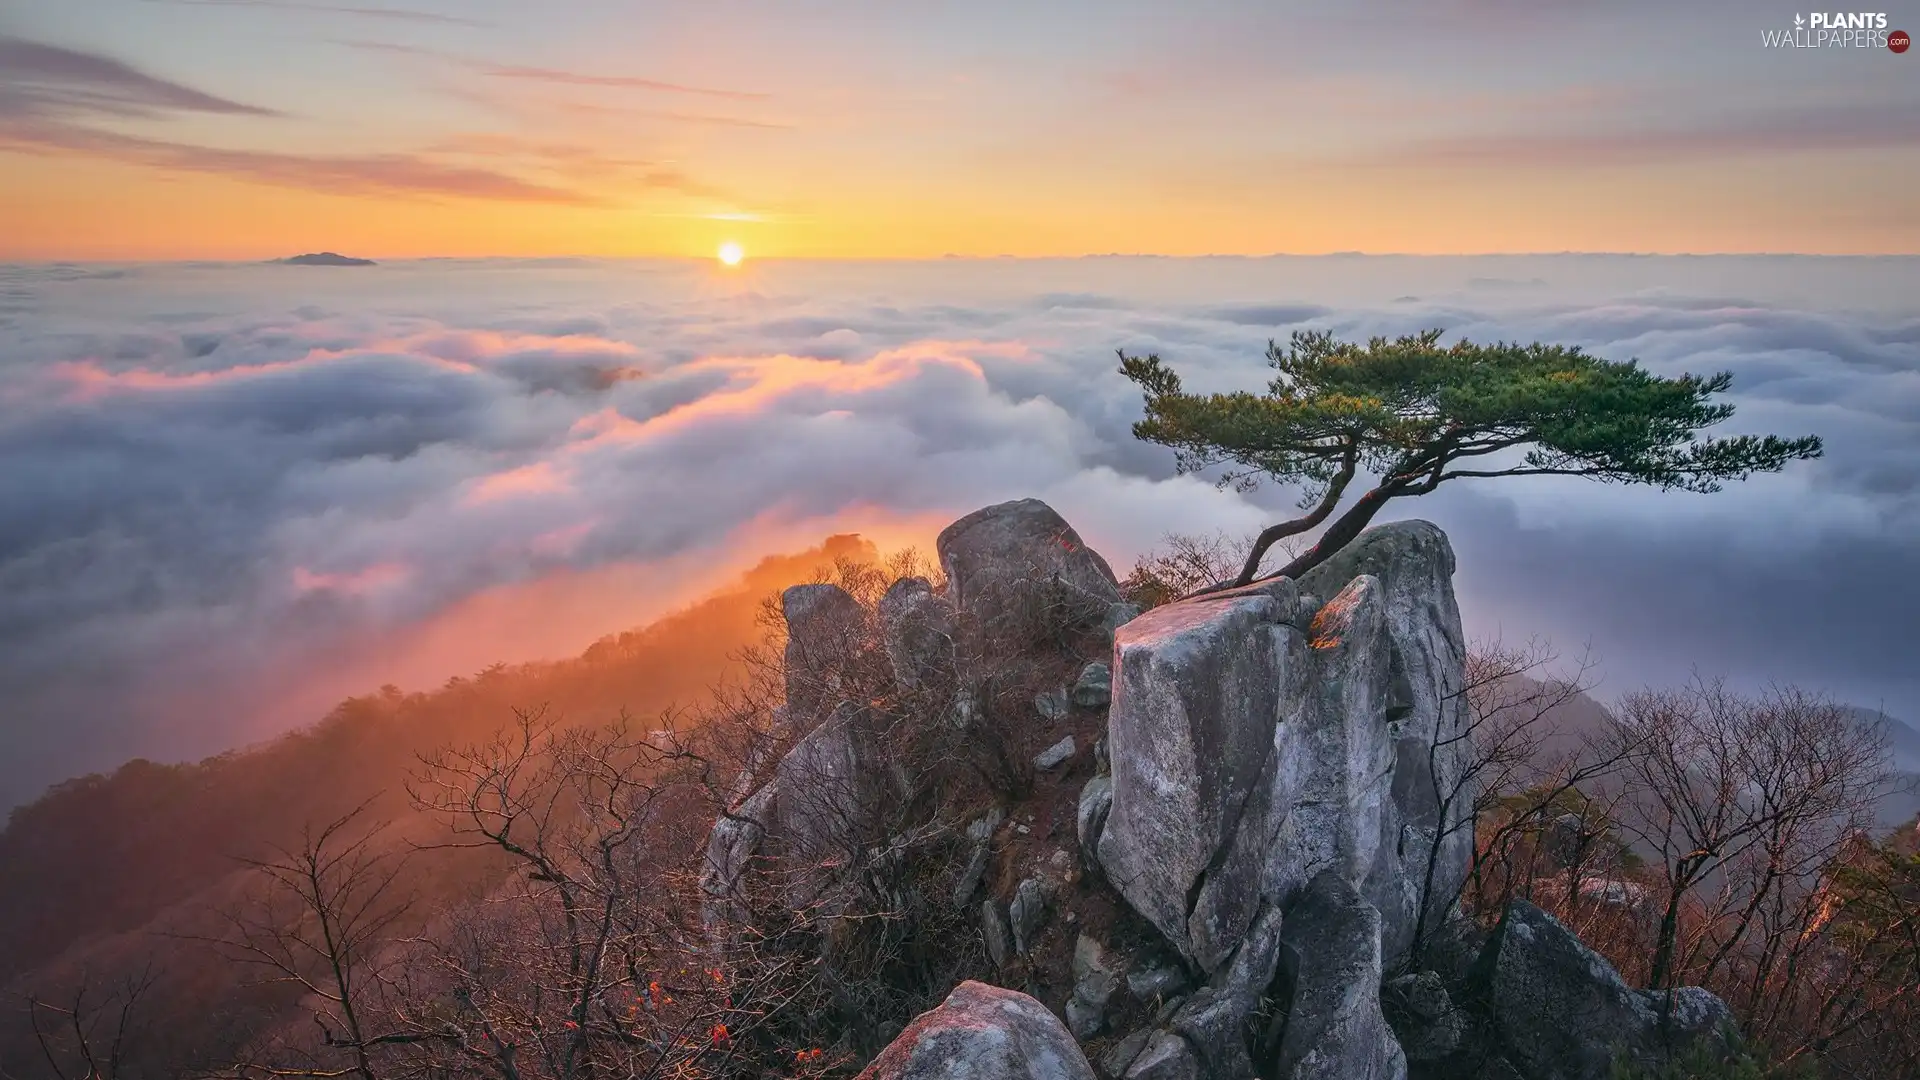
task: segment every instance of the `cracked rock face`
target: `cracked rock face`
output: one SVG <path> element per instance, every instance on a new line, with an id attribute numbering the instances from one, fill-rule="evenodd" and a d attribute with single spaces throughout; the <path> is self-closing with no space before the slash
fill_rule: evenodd
<path id="1" fill-rule="evenodd" d="M 1070 1033 L 1044 1005 L 1025 994 L 970 981 L 961 983 L 941 1005 L 919 1016 L 860 1075 L 858 1080 L 1095 1080 L 1095 1073 Z"/>
<path id="2" fill-rule="evenodd" d="M 1277 1076 L 1292 1080 L 1406 1080 L 1407 1061 L 1382 1011 L 1379 994 L 1381 980 L 1380 915 L 1346 877 L 1330 870 L 1315 877 L 1287 910 L 1282 933 L 1282 964 L 1293 987 L 1289 1016 L 1279 1050 Z"/>
<path id="3" fill-rule="evenodd" d="M 1467 763 L 1465 745 L 1443 746 L 1430 768 L 1428 749 L 1465 723 L 1460 697 L 1466 649 L 1451 585 L 1454 558 L 1442 532 L 1425 522 L 1404 522 L 1372 529 L 1297 585 L 1285 579 L 1154 609 L 1117 632 L 1109 731 L 1114 796 L 1098 845 L 1101 865 L 1119 892 L 1202 971 L 1213 972 L 1234 953 L 1263 903 L 1286 904 L 1316 873 L 1331 868 L 1357 888 L 1380 914 L 1383 956 L 1390 965 L 1405 956 L 1415 934 L 1427 864 L 1440 824 L 1437 791 L 1452 791 Z M 1471 835 L 1459 828 L 1438 847 L 1429 920 L 1445 909 L 1466 874 Z M 1332 597 L 1307 620 L 1301 610 L 1301 593 Z"/>
<path id="4" fill-rule="evenodd" d="M 1606 1080 L 1617 1057 L 1645 1066 L 1703 1039 L 1720 1039 L 1733 1023 L 1728 1007 L 1711 992 L 1693 986 L 1668 992 L 1638 990 L 1628 986 L 1614 968 L 1551 915 L 1524 901 L 1513 901 L 1481 954 L 1472 979 L 1486 997 L 1496 1039 L 1505 1055 L 1533 1080 Z"/>

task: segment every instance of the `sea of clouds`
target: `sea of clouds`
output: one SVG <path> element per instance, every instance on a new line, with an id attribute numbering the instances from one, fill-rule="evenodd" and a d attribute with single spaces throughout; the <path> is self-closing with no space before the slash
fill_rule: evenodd
<path id="1" fill-rule="evenodd" d="M 353 269 L 231 264 L 0 267 L 0 807 L 63 777 L 140 756 L 195 758 L 315 719 L 337 697 L 390 681 L 422 687 L 495 661 L 561 656 L 713 588 L 760 554 L 802 548 L 837 530 L 925 546 L 945 521 L 991 501 L 1044 497 L 1122 570 L 1169 531 L 1244 534 L 1290 510 L 1298 493 L 1269 488 L 1247 497 L 1174 472 L 1171 451 L 1132 439 L 1140 395 L 1116 370 L 1115 350 L 1160 352 L 1199 390 L 1262 387 L 1264 345 L 1305 327 L 1364 337 L 1443 326 L 1450 336 L 1548 340 L 1642 361 L 1657 372 L 1732 370 L 1738 413 L 1727 430 L 1823 435 L 1827 457 L 1705 497 L 1560 480 L 1462 481 L 1386 515 L 1430 517 L 1453 534 L 1469 633 L 1513 641 L 1537 635 L 1602 662 L 1602 697 L 1700 674 L 1805 684 L 1915 720 L 1920 705 L 1920 259 L 1586 257 L 944 260 L 916 263 L 758 262 L 733 272 L 686 262 L 424 260 Z"/>

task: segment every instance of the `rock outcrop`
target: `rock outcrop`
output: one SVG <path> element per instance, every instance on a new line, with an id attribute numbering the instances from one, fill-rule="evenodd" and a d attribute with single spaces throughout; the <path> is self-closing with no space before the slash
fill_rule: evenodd
<path id="1" fill-rule="evenodd" d="M 1317 611 L 1288 580 L 1168 605 L 1131 621 L 1117 633 L 1114 696 L 1109 725 L 1114 797 L 1098 847 L 1103 869 L 1116 888 L 1202 970 L 1213 970 L 1229 955 L 1263 900 L 1283 904 L 1319 870 L 1337 867 L 1382 914 L 1382 952 L 1390 964 L 1406 955 L 1420 917 L 1420 897 L 1430 892 L 1429 920 L 1445 908 L 1465 877 L 1470 836 L 1461 828 L 1440 842 L 1429 887 L 1428 864 L 1440 825 L 1437 792 L 1457 786 L 1468 750 L 1459 744 L 1441 745 L 1436 776 L 1427 751 L 1460 729 L 1463 637 L 1451 587 L 1452 555 L 1443 535 L 1430 524 L 1410 522 L 1373 529 L 1344 554 L 1338 572 L 1356 571 Z M 1309 582 L 1325 588 L 1330 577 L 1316 569 Z"/>
<path id="2" fill-rule="evenodd" d="M 1483 950 L 1473 976 L 1500 1053 L 1531 1080 L 1606 1080 L 1617 1058 L 1644 1067 L 1703 1039 L 1728 1039 L 1733 1020 L 1727 1006 L 1714 994 L 1694 986 L 1666 992 L 1631 989 L 1611 966 L 1550 914 L 1524 901 L 1514 901 Z"/>
<path id="3" fill-rule="evenodd" d="M 1115 575 L 1103 558 L 1086 546 L 1076 531 L 1047 504 L 1033 498 L 989 506 L 960 518 L 940 533 L 935 543 L 955 608 L 965 611 L 987 632 L 1010 638 L 1030 638 L 1061 628 L 1097 627 L 1117 617 L 1113 609 L 1122 601 Z"/>
<path id="4" fill-rule="evenodd" d="M 1328 869 L 1314 878 L 1287 909 L 1281 934 L 1283 971 L 1291 986 L 1288 1017 L 1280 1044 L 1275 1076 L 1291 1080 L 1404 1080 L 1407 1072 L 1404 1052 L 1388 1025 L 1381 1006 L 1380 915 L 1345 876 Z"/>
<path id="5" fill-rule="evenodd" d="M 837 585 L 811 584 L 790 587 L 782 593 L 782 611 L 788 634 L 784 660 L 787 710 L 798 723 L 812 720 L 835 704 L 841 673 L 869 641 L 870 629 L 867 613 L 853 597 Z"/>
<path id="6" fill-rule="evenodd" d="M 877 609 L 881 633 L 896 682 L 904 691 L 939 686 L 951 681 L 954 667 L 954 620 L 952 607 L 945 597 L 936 593 L 924 577 L 907 577 L 895 582 L 879 601 Z"/>
<path id="7" fill-rule="evenodd" d="M 961 983 L 940 1006 L 919 1016 L 860 1075 L 858 1080 L 1095 1080 L 1094 1072 L 1073 1036 L 1045 1006 L 1025 994 L 970 981 Z"/>
<path id="8" fill-rule="evenodd" d="M 1419 962 L 1448 971 L 1408 971 L 1417 940 L 1446 926 L 1471 858 L 1462 624 L 1452 589 L 1453 551 L 1438 528 L 1417 520 L 1376 527 L 1299 580 L 1277 579 L 1139 612 L 1121 600 L 1111 568 L 1045 503 L 1027 499 L 984 508 L 957 521 L 938 537 L 947 590 L 916 577 L 894 582 L 871 615 L 835 585 L 798 586 L 782 596 L 788 625 L 786 722 L 799 737 L 777 763 L 745 770 L 763 782 L 713 827 L 705 876 L 710 912 L 729 911 L 757 859 L 786 860 L 776 897 L 834 913 L 847 852 L 864 859 L 861 896 L 912 896 L 979 935 L 954 951 L 978 974 L 1026 986 L 1036 997 L 967 980 L 894 1040 L 861 1076 L 875 1078 L 1093 1078 L 1077 1037 L 1096 1050 L 1103 1074 L 1127 1080 L 1404 1080 L 1408 1076 L 1504 1074 L 1527 1080 L 1600 1080 L 1617 1054 L 1638 1062 L 1722 1033 L 1728 1011 L 1706 991 L 1638 992 L 1543 911 L 1517 903 L 1483 947 L 1475 929 L 1444 962 L 1425 949 Z M 1016 722 L 1018 780 L 951 811 L 960 821 L 874 813 L 926 805 L 944 760 L 917 762 L 911 778 L 886 740 L 937 728 L 946 755 L 1001 730 L 914 712 L 980 711 L 976 691 L 1001 672 L 962 670 L 1007 659 L 1031 678 L 991 700 Z M 944 870 L 911 883 L 878 868 L 913 844 L 930 845 Z M 899 690 L 892 704 L 852 691 L 876 683 Z M 868 664 L 856 685 L 840 677 L 852 662 Z"/>

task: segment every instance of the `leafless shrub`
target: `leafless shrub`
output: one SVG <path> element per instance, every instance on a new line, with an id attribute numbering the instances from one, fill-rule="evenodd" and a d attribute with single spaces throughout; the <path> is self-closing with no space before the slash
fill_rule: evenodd
<path id="1" fill-rule="evenodd" d="M 146 1033 L 142 1013 L 158 979 L 151 963 L 101 987 L 83 972 L 72 992 L 56 1003 L 31 993 L 22 996 L 25 1018 L 48 1075 L 57 1080 L 130 1080 L 135 1076 L 158 1075 L 142 1067 L 139 1042 Z M 0 1069 L 0 1074 L 10 1078 L 17 1074 L 10 1069 Z"/>
<path id="2" fill-rule="evenodd" d="M 1259 535 L 1253 532 L 1237 538 L 1222 530 L 1210 535 L 1169 532 L 1162 537 L 1160 547 L 1140 557 L 1120 587 L 1127 599 L 1145 609 L 1159 606 L 1236 578 L 1241 572 L 1246 553 L 1252 550 Z M 1301 537 L 1288 537 L 1272 545 L 1266 556 L 1278 555 L 1281 563 L 1290 562 L 1309 546 Z M 1264 557 L 1256 576 L 1266 564 Z"/>

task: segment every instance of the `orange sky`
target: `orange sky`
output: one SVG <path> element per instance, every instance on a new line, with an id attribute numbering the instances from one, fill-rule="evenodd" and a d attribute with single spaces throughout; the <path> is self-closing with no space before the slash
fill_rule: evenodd
<path id="1" fill-rule="evenodd" d="M 69 0 L 0 16 L 0 259 L 261 258 L 323 248 L 365 255 L 707 255 L 731 239 L 753 256 L 904 257 L 1150 253 L 1630 251 L 1892 253 L 1920 251 L 1920 60 L 1873 47 L 1765 49 L 1761 35 L 1780 19 L 1714 0 L 1674 13 L 1641 3 L 1548 12 L 1492 0 L 1375 1 L 1343 7 L 1233 2 L 977 5 L 732 2 L 647 5 L 565 0 L 535 7 L 498 0 L 369 0 L 351 5 L 277 0 Z"/>

